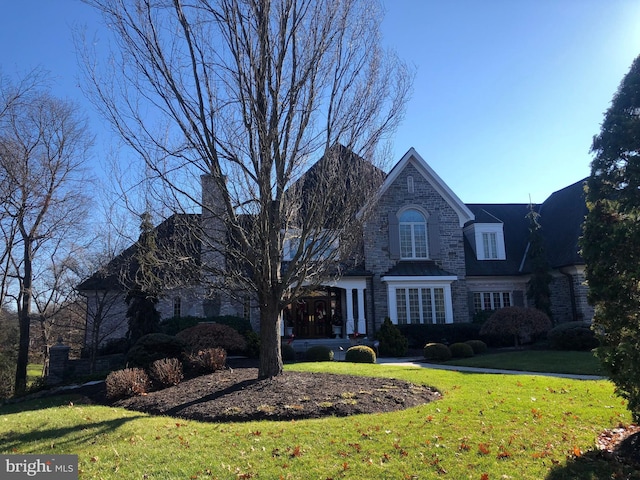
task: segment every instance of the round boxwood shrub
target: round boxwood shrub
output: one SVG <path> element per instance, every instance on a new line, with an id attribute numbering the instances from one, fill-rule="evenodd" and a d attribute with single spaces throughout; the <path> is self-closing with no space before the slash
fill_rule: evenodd
<path id="1" fill-rule="evenodd" d="M 296 358 L 296 354 L 294 348 L 289 344 L 286 343 L 281 345 L 281 354 L 283 362 L 295 362 Z"/>
<path id="2" fill-rule="evenodd" d="M 486 352 L 488 348 L 485 342 L 484 342 L 480 340 L 469 340 L 465 342 L 465 343 L 469 345 L 473 350 L 474 354 L 479 355 L 477 354 L 482 354 Z"/>
<path id="3" fill-rule="evenodd" d="M 599 346 L 599 342 L 589 324 L 579 321 L 563 323 L 555 327 L 548 332 L 547 337 L 552 348 L 562 350 L 568 350 L 589 351 Z"/>
<path id="4" fill-rule="evenodd" d="M 428 360 L 439 361 L 445 361 L 451 359 L 452 355 L 451 351 L 448 346 L 441 343 L 427 343 L 424 348 L 424 358 Z"/>
<path id="5" fill-rule="evenodd" d="M 182 360 L 185 349 L 185 343 L 176 337 L 160 333 L 153 333 L 142 336 L 127 353 L 127 362 L 130 367 L 135 367 L 148 368 L 154 361 L 166 358 L 177 358 Z"/>
<path id="6" fill-rule="evenodd" d="M 469 344 L 465 343 L 455 343 L 451 345 L 450 344 L 449 349 L 453 358 L 468 358 L 474 356 L 474 350 Z"/>
<path id="7" fill-rule="evenodd" d="M 334 357 L 334 352 L 329 348 L 325 346 L 320 345 L 316 345 L 308 349 L 305 353 L 305 359 L 310 362 L 316 362 L 333 361 Z"/>
<path id="8" fill-rule="evenodd" d="M 349 348 L 346 352 L 345 357 L 345 361 L 355 363 L 376 363 L 376 355 L 374 350 L 370 347 L 363 345 L 357 345 Z"/>

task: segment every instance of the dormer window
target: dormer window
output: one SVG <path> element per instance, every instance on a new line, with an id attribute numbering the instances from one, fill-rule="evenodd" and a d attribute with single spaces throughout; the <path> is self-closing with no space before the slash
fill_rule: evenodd
<path id="1" fill-rule="evenodd" d="M 503 223 L 476 223 L 465 227 L 464 234 L 476 255 L 477 260 L 506 260 L 506 255 L 503 228 Z"/>
<path id="2" fill-rule="evenodd" d="M 421 212 L 415 209 L 404 210 L 399 219 L 400 249 L 400 254 L 402 259 L 424 259 L 428 258 L 427 227 L 427 223 L 425 217 Z"/>

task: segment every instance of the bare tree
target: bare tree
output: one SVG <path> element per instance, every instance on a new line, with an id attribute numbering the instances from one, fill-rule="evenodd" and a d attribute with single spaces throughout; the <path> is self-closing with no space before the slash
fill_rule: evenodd
<path id="1" fill-rule="evenodd" d="M 34 281 L 46 262 L 38 263 L 42 259 L 64 256 L 65 247 L 79 231 L 86 215 L 88 201 L 83 193 L 86 186 L 82 165 L 87 158 L 92 139 L 88 133 L 86 120 L 80 116 L 76 105 L 53 97 L 45 90 L 36 88 L 22 96 L 20 101 L 3 105 L 4 113 L 0 120 L 0 190 L 4 195 L 0 215 L 3 231 L 12 233 L 6 245 L 6 260 L 2 274 L 4 295 L 16 302 L 20 334 L 15 383 L 15 391 L 20 394 L 26 387 L 26 379 L 32 310 L 34 303 Z"/>
<path id="2" fill-rule="evenodd" d="M 400 121 L 413 77 L 403 63 L 380 46 L 380 5 L 369 0 L 136 0 L 86 0 L 102 12 L 116 39 L 118 48 L 107 63 L 115 69 L 101 72 L 92 52 L 85 52 L 83 63 L 89 81 L 91 98 L 137 155 L 145 160 L 149 173 L 164 182 L 172 196 L 187 211 L 202 208 L 203 221 L 202 238 L 203 280 L 215 287 L 252 292 L 260 305 L 260 378 L 281 374 L 280 333 L 280 310 L 298 296 L 303 285 L 312 287 L 335 270 L 336 263 L 353 253 L 359 225 L 367 216 L 357 214 L 381 178 L 371 162 L 381 153 L 379 147 Z M 310 183 L 300 178 L 312 161 L 323 156 L 323 165 Z M 198 196 L 200 175 L 205 177 L 204 196 Z M 287 268 L 281 268 L 285 247 L 289 249 Z"/>

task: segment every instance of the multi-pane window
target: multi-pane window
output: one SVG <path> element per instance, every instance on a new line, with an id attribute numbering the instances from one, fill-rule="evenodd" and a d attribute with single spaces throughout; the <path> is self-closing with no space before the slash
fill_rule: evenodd
<path id="1" fill-rule="evenodd" d="M 505 307 L 511 306 L 511 292 L 473 292 L 474 304 L 474 311 L 489 310 L 494 310 Z"/>
<path id="2" fill-rule="evenodd" d="M 482 234 L 484 254 L 484 259 L 498 259 L 497 236 L 496 232 L 486 232 Z"/>
<path id="3" fill-rule="evenodd" d="M 428 258 L 427 233 L 427 226 L 425 218 L 418 210 L 407 210 L 401 214 L 399 221 L 400 243 L 400 250 L 401 258 L 406 259 Z"/>
<path id="4" fill-rule="evenodd" d="M 444 288 L 396 288 L 396 298 L 397 316 L 398 324 L 417 323 L 425 323 L 429 324 L 436 323 L 444 324 L 446 321 Z"/>

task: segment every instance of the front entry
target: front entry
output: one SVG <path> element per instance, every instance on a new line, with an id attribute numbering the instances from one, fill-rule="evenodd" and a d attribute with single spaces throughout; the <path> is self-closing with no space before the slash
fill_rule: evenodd
<path id="1" fill-rule="evenodd" d="M 317 290 L 302 298 L 293 304 L 288 306 L 283 312 L 283 315 L 286 328 L 292 329 L 292 334 L 297 338 L 331 338 L 335 337 L 333 330 L 334 325 L 341 325 L 344 323 L 342 314 L 340 289 L 332 287 L 328 287 L 324 289 Z"/>

